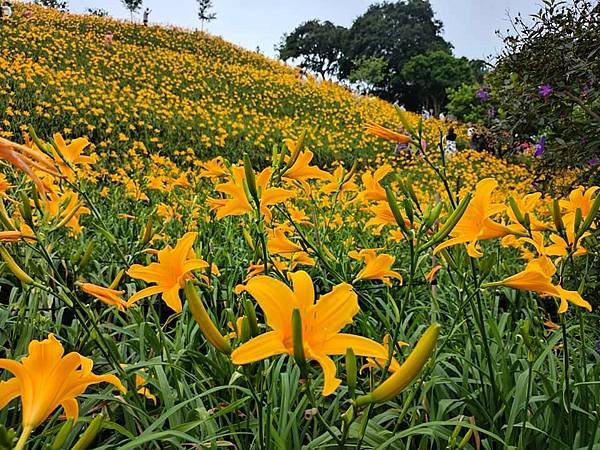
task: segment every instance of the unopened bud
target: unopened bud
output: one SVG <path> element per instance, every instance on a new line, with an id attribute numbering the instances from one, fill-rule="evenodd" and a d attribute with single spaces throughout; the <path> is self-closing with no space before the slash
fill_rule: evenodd
<path id="1" fill-rule="evenodd" d="M 219 331 L 208 314 L 192 282 L 193 281 L 188 281 L 184 288 L 185 293 L 189 306 L 190 311 L 201 331 L 209 343 L 211 343 L 215 348 L 223 353 L 227 354 L 231 353 L 231 348 L 229 344 Z"/>
<path id="2" fill-rule="evenodd" d="M 87 429 L 80 438 L 74 445 L 71 450 L 87 450 L 94 441 L 101 430 L 103 426 L 104 420 L 105 418 L 103 414 L 98 414 L 91 422 Z"/>
<path id="3" fill-rule="evenodd" d="M 371 403 L 381 403 L 392 399 L 405 389 L 418 375 L 431 355 L 436 345 L 440 329 L 440 325 L 433 323 L 425 332 L 415 347 L 398 370 L 393 373 L 389 378 L 369 394 L 360 397 L 356 399 L 355 404 L 359 407 Z"/>

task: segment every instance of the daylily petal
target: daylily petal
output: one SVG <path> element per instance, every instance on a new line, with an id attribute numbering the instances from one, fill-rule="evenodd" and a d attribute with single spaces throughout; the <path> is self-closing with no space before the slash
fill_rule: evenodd
<path id="1" fill-rule="evenodd" d="M 345 354 L 348 348 L 352 348 L 355 355 L 360 356 L 365 356 L 383 359 L 387 359 L 389 355 L 387 349 L 379 343 L 366 337 L 342 333 L 340 333 L 335 335 L 326 341 L 322 349 L 322 351 L 328 355 L 341 355 Z"/>
<path id="2" fill-rule="evenodd" d="M 358 303 L 358 298 L 351 285 L 344 283 L 334 287 L 330 293 L 321 296 L 314 308 L 315 313 L 318 324 L 317 326 L 322 328 L 328 332 L 335 333 L 351 322 L 360 309 Z"/>
<path id="3" fill-rule="evenodd" d="M 324 375 L 323 396 L 328 396 L 332 394 L 339 386 L 341 384 L 341 380 L 336 377 L 337 368 L 333 360 L 325 355 L 316 355 L 312 358 L 317 361 L 320 365 L 323 370 Z"/>
<path id="4" fill-rule="evenodd" d="M 298 307 L 296 297 L 287 285 L 280 281 L 266 276 L 256 276 L 249 280 L 244 289 L 252 295 L 256 300 L 265 314 L 267 324 L 274 330 L 281 330 L 290 323 L 293 309 Z"/>
<path id="5" fill-rule="evenodd" d="M 282 341 L 280 334 L 275 331 L 271 331 L 256 337 L 243 344 L 232 352 L 231 357 L 233 363 L 239 365 L 243 365 L 264 359 L 276 355 L 287 353 L 287 350 Z"/>

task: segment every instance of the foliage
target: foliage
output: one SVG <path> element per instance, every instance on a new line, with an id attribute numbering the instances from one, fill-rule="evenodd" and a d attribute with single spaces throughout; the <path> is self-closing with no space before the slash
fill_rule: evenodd
<path id="1" fill-rule="evenodd" d="M 205 22 L 210 22 L 216 19 L 216 13 L 211 13 L 210 11 L 213 7 L 212 0 L 197 0 L 198 4 L 198 17 L 201 23 L 202 30 Z"/>
<path id="2" fill-rule="evenodd" d="M 361 57 L 354 61 L 355 69 L 350 74 L 348 78 L 350 82 L 359 84 L 362 88 L 362 92 L 369 92 L 378 84 L 384 81 L 385 75 L 385 71 L 387 67 L 387 59 L 380 57 Z"/>
<path id="3" fill-rule="evenodd" d="M 463 84 L 473 82 L 473 73 L 468 59 L 454 57 L 450 53 L 440 50 L 418 55 L 409 59 L 402 69 L 402 75 L 407 85 L 415 92 L 419 92 L 418 102 L 428 109 L 432 107 L 437 115 L 446 102 L 448 90 L 457 88 Z"/>
<path id="4" fill-rule="evenodd" d="M 65 11 L 68 9 L 68 2 L 66 1 L 52 0 L 35 0 L 35 3 L 46 7 L 53 8 L 58 10 Z"/>
<path id="5" fill-rule="evenodd" d="M 59 15 L 50 10 L 35 14 L 32 19 L 18 27 L 3 27 L 0 31 L 0 109 L 12 118 L 11 122 L 0 123 L 0 137 L 18 137 L 29 122 L 39 123 L 39 133 L 51 134 L 56 130 L 48 121 L 49 115 L 60 117 L 60 130 L 67 136 L 86 136 L 97 145 L 99 154 L 125 154 L 142 135 L 149 149 L 183 162 L 189 158 L 188 152 L 207 158 L 223 155 L 236 162 L 246 151 L 256 163 L 265 164 L 275 145 L 306 130 L 306 138 L 319 164 L 328 164 L 337 159 L 372 159 L 377 152 L 389 152 L 391 146 L 363 132 L 363 124 L 371 120 L 391 125 L 398 120 L 392 105 L 375 98 L 361 98 L 338 84 L 301 76 L 298 71 L 200 32 L 191 33 L 180 30 L 143 29 L 135 24 Z M 444 125 L 433 121 L 428 131 L 433 138 Z M 104 45 L 107 28 L 113 31 L 114 41 L 111 47 Z M 36 74 L 30 78 L 32 68 L 29 55 L 40 55 L 33 66 Z M 84 40 L 81 33 L 83 29 L 89 30 Z M 72 57 L 77 63 L 71 67 Z"/>
<path id="6" fill-rule="evenodd" d="M 379 94 L 385 98 L 397 100 L 404 103 L 409 107 L 416 107 L 413 92 L 402 75 L 402 68 L 413 56 L 436 50 L 450 50 L 452 46 L 441 37 L 442 23 L 434 18 L 433 9 L 428 1 L 418 0 L 387 2 L 371 5 L 366 12 L 355 20 L 349 31 L 349 37 L 344 59 L 341 65 L 341 77 L 347 77 L 354 69 L 354 61 L 361 57 L 384 57 L 388 62 L 385 78 L 377 87 Z"/>
<path id="7" fill-rule="evenodd" d="M 558 170 L 575 167 L 582 168 L 582 179 L 597 178 L 600 143 L 600 92 L 598 81 L 600 70 L 600 42 L 597 38 L 600 33 L 600 8 L 592 2 L 577 0 L 573 2 L 561 2 L 547 0 L 531 24 L 517 17 L 515 34 L 505 37 L 506 48 L 500 57 L 496 68 L 488 78 L 499 117 L 494 129 L 499 136 L 504 136 L 503 144 L 510 149 L 515 147 L 515 141 L 530 140 L 533 144 L 545 135 L 545 150 L 540 158 L 541 180 L 552 181 L 553 174 Z"/>
<path id="8" fill-rule="evenodd" d="M 121 0 L 124 6 L 130 11 L 131 15 L 140 10 L 143 4 L 143 0 Z"/>
<path id="9" fill-rule="evenodd" d="M 593 448 L 597 443 L 600 369 L 597 288 L 597 270 L 600 197 L 596 189 L 575 188 L 566 198 L 530 194 L 532 179 L 527 166 L 510 163 L 483 152 L 465 151 L 447 158 L 443 151 L 444 123 L 397 111 L 382 100 L 358 97 L 334 84 L 298 78 L 293 70 L 200 33 L 142 27 L 107 19 L 66 15 L 35 7 L 31 20 L 16 23 L 25 7 L 21 5 L 0 31 L 0 136 L 1 175 L 0 180 L 0 281 L 1 415 L 0 444 L 12 445 L 14 428 L 20 435 L 16 448 L 82 448 L 78 438 L 106 449 L 169 448 L 307 448 L 404 449 Z M 128 389 L 123 393 L 104 383 L 57 394 L 65 384 L 84 383 L 90 379 L 43 375 L 49 370 L 71 373 L 78 362 L 98 375 L 94 382 L 119 379 Z M 31 353 L 32 340 L 53 340 L 65 350 L 26 360 L 47 370 L 25 373 L 15 364 Z M 22 424 L 22 397 L 36 404 L 53 403 L 29 439 Z M 312 151 L 344 159 L 318 169 Z M 103 45 L 107 23 L 115 33 L 114 45 Z M 391 151 L 398 142 L 409 143 L 408 151 L 396 157 Z M 386 350 L 384 358 L 362 356 L 373 349 Z M 64 357 L 66 363 L 58 369 L 48 363 Z M 260 170 L 248 156 L 263 156 Z M 334 393 L 322 396 L 326 379 Z M 401 123 L 409 136 L 395 132 Z"/>
<path id="10" fill-rule="evenodd" d="M 453 115 L 459 120 L 463 122 L 480 123 L 485 123 L 488 118 L 488 111 L 491 106 L 477 97 L 477 93 L 482 87 L 478 84 L 463 84 L 459 87 L 454 89 L 450 88 L 448 91 L 448 103 L 446 107 L 449 113 Z"/>
<path id="11" fill-rule="evenodd" d="M 328 21 L 311 20 L 300 25 L 291 33 L 284 36 L 278 50 L 280 59 L 286 61 L 290 59 L 298 59 L 299 66 L 319 74 L 324 78 L 337 75 L 339 62 L 342 56 L 348 31 L 343 27 L 335 25 Z"/>

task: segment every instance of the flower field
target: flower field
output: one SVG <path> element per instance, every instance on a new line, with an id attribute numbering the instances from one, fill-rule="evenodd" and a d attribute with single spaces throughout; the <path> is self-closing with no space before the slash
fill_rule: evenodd
<path id="1" fill-rule="evenodd" d="M 404 112 L 379 99 L 358 96 L 336 84 L 299 75 L 298 71 L 200 32 L 141 26 L 111 20 L 65 14 L 19 3 L 12 18 L 0 21 L 0 425 L 0 449 L 153 449 L 202 448 L 319 449 L 481 449 L 600 449 L 599 223 L 600 195 L 597 187 L 572 186 L 563 198 L 535 191 L 528 162 L 512 163 L 469 149 L 447 157 L 440 144 L 448 123 Z M 394 156 L 396 143 L 409 143 L 410 151 Z M 466 140 L 466 127 L 458 125 L 459 139 Z"/>

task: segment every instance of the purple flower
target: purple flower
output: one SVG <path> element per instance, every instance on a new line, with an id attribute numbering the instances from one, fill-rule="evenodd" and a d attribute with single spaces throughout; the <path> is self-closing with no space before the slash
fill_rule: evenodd
<path id="1" fill-rule="evenodd" d="M 591 168 L 598 166 L 600 163 L 600 161 L 598 157 L 596 155 L 589 160 L 588 165 Z M 599 344 L 600 346 L 600 343 Z M 600 354 L 600 351 L 599 352 Z"/>
<path id="2" fill-rule="evenodd" d="M 553 92 L 553 88 L 551 84 L 544 84 L 539 87 L 538 93 L 542 98 L 546 98 L 550 96 Z"/>
<path id="3" fill-rule="evenodd" d="M 488 101 L 490 97 L 490 95 L 485 89 L 481 88 L 476 92 L 476 96 L 482 103 Z"/>
<path id="4" fill-rule="evenodd" d="M 596 344 L 596 349 L 595 347 L 596 352 L 600 354 L 600 341 Z"/>
<path id="5" fill-rule="evenodd" d="M 539 140 L 535 147 L 534 157 L 538 158 L 542 156 L 545 150 L 546 138 L 545 136 L 542 136 Z"/>
<path id="6" fill-rule="evenodd" d="M 494 107 L 490 107 L 487 111 L 487 116 L 490 118 L 494 118 L 496 115 L 496 111 Z"/>

